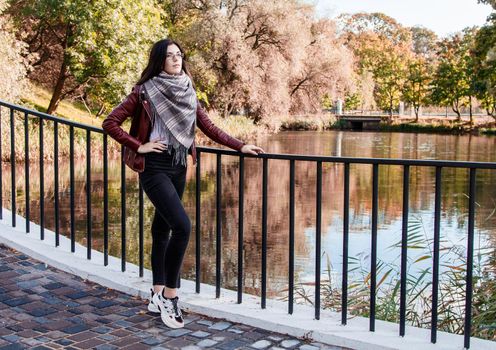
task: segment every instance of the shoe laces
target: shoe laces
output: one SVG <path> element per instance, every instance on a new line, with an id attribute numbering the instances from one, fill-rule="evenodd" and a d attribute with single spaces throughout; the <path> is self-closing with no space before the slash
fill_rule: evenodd
<path id="1" fill-rule="evenodd" d="M 174 312 L 177 318 L 178 317 L 182 317 L 182 314 L 180 308 L 178 306 L 178 297 L 176 297 L 172 299 L 171 300 Z"/>

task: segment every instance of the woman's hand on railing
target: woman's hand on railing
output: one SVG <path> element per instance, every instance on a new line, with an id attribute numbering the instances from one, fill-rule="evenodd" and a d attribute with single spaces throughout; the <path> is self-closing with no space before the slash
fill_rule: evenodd
<path id="1" fill-rule="evenodd" d="M 141 145 L 138 149 L 138 153 L 148 153 L 153 152 L 160 153 L 166 150 L 167 146 L 161 142 L 157 142 L 160 140 L 154 140 L 152 141 L 151 141 Z"/>
<path id="2" fill-rule="evenodd" d="M 261 154 L 259 153 L 264 153 L 264 150 L 261 148 L 255 145 L 249 144 L 247 144 L 243 146 L 240 151 L 243 153 L 251 154 L 256 155 Z"/>

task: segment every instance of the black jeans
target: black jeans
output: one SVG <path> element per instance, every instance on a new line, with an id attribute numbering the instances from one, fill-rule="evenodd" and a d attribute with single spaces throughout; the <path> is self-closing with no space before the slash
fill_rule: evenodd
<path id="1" fill-rule="evenodd" d="M 180 287 L 179 275 L 184 256 L 189 240 L 191 228 L 191 223 L 181 202 L 185 186 L 187 168 L 181 164 L 173 165 L 172 156 L 165 151 L 161 153 L 145 153 L 145 170 L 139 174 L 139 178 L 145 192 L 155 208 L 155 212 L 151 228 L 152 238 L 152 246 L 151 259 L 153 279 L 153 285 L 164 285 L 169 288 L 176 288 Z"/>

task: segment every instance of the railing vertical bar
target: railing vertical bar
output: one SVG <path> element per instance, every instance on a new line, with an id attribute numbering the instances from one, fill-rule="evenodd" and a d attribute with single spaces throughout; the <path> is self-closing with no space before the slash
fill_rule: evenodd
<path id="1" fill-rule="evenodd" d="M 140 180 L 139 183 L 139 276 L 143 278 L 144 272 L 144 194 L 142 185 Z"/>
<path id="2" fill-rule="evenodd" d="M 347 324 L 348 291 L 348 265 L 349 243 L 349 195 L 350 173 L 350 164 L 345 162 L 344 167 L 344 196 L 343 219 L 343 260 L 342 283 L 342 299 L 341 322 L 343 326 Z"/>
<path id="3" fill-rule="evenodd" d="M 196 160 L 196 217 L 195 224 L 196 228 L 196 232 L 195 257 L 195 292 L 200 294 L 201 270 L 201 152 L 197 149 Z"/>
<path id="4" fill-rule="evenodd" d="M 103 204 L 104 230 L 103 228 L 104 242 L 104 266 L 108 266 L 108 253 L 109 247 L 108 248 L 109 239 L 108 241 L 109 236 L 108 227 L 109 227 L 108 202 L 108 153 L 107 155 L 108 149 L 108 138 L 107 134 L 103 134 L 103 192 L 103 196 L 104 200 Z"/>
<path id="5" fill-rule="evenodd" d="M 410 169 L 409 165 L 405 165 L 403 172 L 403 206 L 402 229 L 401 256 L 401 266 L 400 289 L 400 326 L 399 335 L 403 337 L 405 335 L 406 313 L 406 290 L 407 286 L 406 282 L 407 278 L 407 258 L 408 236 L 408 227 L 409 205 L 409 185 Z"/>
<path id="6" fill-rule="evenodd" d="M 16 191 L 15 168 L 15 128 L 14 111 L 12 108 L 10 111 L 10 141 L 11 155 L 10 159 L 11 173 L 11 201 L 12 227 L 16 227 Z"/>
<path id="7" fill-rule="evenodd" d="M 238 304 L 242 303 L 243 281 L 243 267 L 244 249 L 243 245 L 244 235 L 244 222 L 243 218 L 244 212 L 244 157 L 242 154 L 239 159 L 239 179 L 238 186 L 239 194 L 238 217 L 238 272 L 237 295 L 237 302 Z"/>
<path id="8" fill-rule="evenodd" d="M 43 126 L 43 118 L 40 118 L 39 127 L 39 152 L 40 158 L 39 162 L 40 166 L 40 239 L 44 241 L 45 212 L 44 214 L 44 149 Z"/>
<path id="9" fill-rule="evenodd" d="M 264 309 L 266 308 L 266 300 L 267 278 L 267 218 L 267 210 L 268 202 L 267 204 L 268 186 L 268 159 L 263 157 L 263 165 L 262 204 L 262 240 L 261 263 L 261 270 L 262 274 L 261 279 L 261 308 Z"/>
<path id="10" fill-rule="evenodd" d="M 321 239 L 322 217 L 321 213 L 322 209 L 322 162 L 318 160 L 317 165 L 317 174 L 316 197 L 316 227 L 315 268 L 315 319 L 320 320 L 320 300 L 321 266 Z"/>
<path id="11" fill-rule="evenodd" d="M 24 130 L 25 146 L 24 144 L 25 150 L 25 203 L 26 211 L 25 209 L 26 221 L 25 219 L 26 225 L 26 233 L 30 233 L 30 192 L 29 185 L 30 187 L 29 174 L 29 133 L 28 114 L 29 113 L 25 112 L 24 117 Z"/>
<path id="12" fill-rule="evenodd" d="M 371 249 L 371 269 L 370 292 L 370 306 L 369 329 L 371 331 L 375 331 L 376 302 L 376 290 L 377 268 L 377 240 L 378 206 L 378 181 L 379 171 L 378 164 L 373 164 L 373 172 L 372 215 Z"/>
<path id="13" fill-rule="evenodd" d="M 442 167 L 436 167 L 435 180 L 435 210 L 434 225 L 433 270 L 432 297 L 431 326 L 431 342 L 436 344 L 437 338 L 438 309 L 439 272 L 439 260 L 440 238 L 441 201 L 441 181 Z"/>
<path id="14" fill-rule="evenodd" d="M 221 205 L 222 191 L 222 180 L 221 155 L 219 152 L 216 159 L 216 298 L 220 298 L 221 276 L 221 252 L 222 222 L 222 209 Z"/>
<path id="15" fill-rule="evenodd" d="M 91 259 L 92 239 L 92 217 L 91 204 L 91 135 L 90 130 L 87 129 L 86 132 L 86 212 L 87 244 L 87 259 L 89 260 Z"/>
<path id="16" fill-rule="evenodd" d="M 71 252 L 75 252 L 75 184 L 74 149 L 74 128 L 71 124 L 70 129 L 70 152 L 69 150 L 70 156 L 70 196 L 70 230 L 71 248 Z"/>
<path id="17" fill-rule="evenodd" d="M 60 238 L 59 235 L 60 233 L 59 214 L 59 163 L 58 159 L 59 155 L 59 151 L 58 128 L 58 123 L 56 120 L 54 123 L 54 202 L 55 210 L 54 214 L 55 224 L 55 246 L 59 246 L 60 242 Z"/>
<path id="18" fill-rule="evenodd" d="M 123 273 L 126 269 L 126 171 L 125 167 L 126 167 L 124 159 L 124 147 L 122 144 L 121 149 L 121 270 Z"/>
<path id="19" fill-rule="evenodd" d="M 467 260 L 465 307 L 464 341 L 464 348 L 469 350 L 470 346 L 472 312 L 473 282 L 473 270 L 474 248 L 474 231 L 476 188 L 476 168 L 470 168 L 469 185 L 469 207 L 468 230 Z"/>
<path id="20" fill-rule="evenodd" d="M 290 171 L 289 190 L 290 194 L 289 203 L 289 264 L 289 273 L 288 280 L 289 278 L 288 289 L 288 313 L 293 315 L 294 301 L 294 244 L 295 234 L 294 230 L 295 220 L 295 160 L 291 159 L 290 162 Z"/>

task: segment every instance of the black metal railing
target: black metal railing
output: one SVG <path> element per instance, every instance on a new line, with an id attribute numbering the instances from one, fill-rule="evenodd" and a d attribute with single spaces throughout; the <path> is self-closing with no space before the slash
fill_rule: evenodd
<path id="1" fill-rule="evenodd" d="M 315 282 L 314 319 L 320 319 L 321 303 L 320 297 L 321 281 L 322 191 L 322 168 L 325 163 L 343 164 L 344 170 L 344 187 L 342 265 L 341 324 L 346 325 L 348 318 L 349 235 L 350 165 L 363 164 L 372 166 L 372 209 L 370 281 L 370 303 L 369 330 L 374 332 L 376 323 L 378 202 L 380 166 L 403 166 L 403 195 L 401 249 L 399 336 L 405 336 L 407 301 L 407 266 L 410 167 L 426 167 L 435 169 L 434 237 L 432 287 L 431 343 L 437 342 L 438 313 L 439 265 L 441 213 L 441 179 L 443 168 L 469 169 L 469 205 L 465 295 L 465 323 L 464 346 L 469 349 L 472 311 L 472 293 L 476 176 L 478 169 L 496 170 L 496 163 L 423 160 L 412 160 L 276 154 L 245 155 L 235 151 L 203 147 L 197 147 L 195 196 L 196 200 L 195 235 L 196 242 L 195 261 L 195 291 L 200 294 L 201 273 L 201 221 L 207 219 L 201 217 L 201 189 L 200 185 L 203 153 L 216 155 L 216 223 L 215 227 L 216 241 L 215 296 L 219 298 L 222 285 L 222 239 L 222 218 L 221 213 L 222 191 L 222 156 L 239 157 L 239 195 L 237 295 L 237 302 L 242 304 L 243 290 L 243 255 L 245 158 L 258 158 L 262 160 L 262 187 L 261 191 L 262 215 L 261 222 L 262 246 L 260 266 L 261 276 L 260 286 L 261 308 L 266 308 L 267 290 L 267 222 L 269 162 L 275 160 L 289 161 L 289 222 L 288 313 L 292 314 L 294 310 L 295 218 L 295 167 L 297 162 L 310 162 L 316 165 L 316 199 Z M 55 246 L 59 245 L 58 151 L 59 125 L 69 126 L 70 198 L 70 229 L 71 251 L 75 252 L 75 187 L 74 164 L 75 130 L 83 130 L 86 134 L 86 222 L 87 258 L 91 259 L 92 224 L 91 217 L 92 204 L 91 195 L 91 138 L 93 134 L 102 136 L 103 152 L 103 203 L 104 265 L 108 264 L 109 231 L 108 174 L 108 136 L 99 128 L 74 122 L 0 101 L 0 120 L 2 116 L 2 106 L 10 111 L 10 124 L 11 164 L 15 164 L 15 112 L 24 113 L 26 215 L 26 232 L 30 231 L 29 182 L 29 151 L 28 123 L 30 118 L 39 120 L 40 204 L 40 239 L 44 239 L 44 143 L 44 122 L 54 123 L 55 185 Z M 121 270 L 126 271 L 126 171 L 124 163 L 121 159 Z M 144 265 L 143 188 L 139 186 L 139 274 L 143 276 Z M 15 216 L 16 212 L 15 166 L 11 166 L 12 188 L 11 208 L 12 212 L 12 226 L 16 226 Z M 3 215 L 2 174 L 0 166 L 0 219 Z"/>

